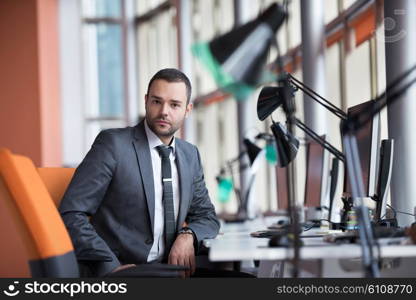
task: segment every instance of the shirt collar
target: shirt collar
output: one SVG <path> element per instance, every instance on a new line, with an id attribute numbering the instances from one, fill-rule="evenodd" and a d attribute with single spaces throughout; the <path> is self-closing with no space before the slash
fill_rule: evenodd
<path id="1" fill-rule="evenodd" d="M 147 123 L 147 122 L 146 118 L 144 122 L 145 124 L 145 131 L 147 136 L 148 142 L 150 149 L 154 149 L 156 147 L 164 144 L 160 139 L 150 128 Z M 171 142 L 169 146 L 173 147 L 172 148 L 172 153 L 175 154 L 175 137 L 173 137 Z"/>

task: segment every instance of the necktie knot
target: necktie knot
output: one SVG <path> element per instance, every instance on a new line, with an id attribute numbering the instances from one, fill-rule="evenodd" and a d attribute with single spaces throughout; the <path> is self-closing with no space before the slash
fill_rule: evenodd
<path id="1" fill-rule="evenodd" d="M 161 146 L 157 146 L 156 149 L 158 150 L 159 154 L 161 157 L 162 158 L 169 158 L 172 148 L 172 147 L 164 145 L 159 145 Z"/>

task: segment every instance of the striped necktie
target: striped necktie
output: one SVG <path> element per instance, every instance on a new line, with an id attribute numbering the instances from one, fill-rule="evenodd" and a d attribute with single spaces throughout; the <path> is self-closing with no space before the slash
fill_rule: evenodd
<path id="1" fill-rule="evenodd" d="M 165 243 L 165 253 L 164 257 L 167 258 L 170 252 L 170 249 L 175 239 L 176 233 L 176 225 L 174 211 L 173 196 L 172 177 L 171 166 L 169 157 L 172 149 L 170 146 L 161 145 L 156 147 L 161 157 L 162 180 L 163 192 L 162 200 L 164 211 L 164 221 Z"/>

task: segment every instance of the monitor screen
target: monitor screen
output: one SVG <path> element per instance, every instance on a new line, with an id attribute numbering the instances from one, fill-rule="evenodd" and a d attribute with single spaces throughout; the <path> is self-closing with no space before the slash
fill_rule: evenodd
<path id="1" fill-rule="evenodd" d="M 361 166 L 365 196 L 373 196 L 375 193 L 376 176 L 379 134 L 379 115 L 377 114 L 373 119 L 368 122 L 355 133 L 357 143 Z M 348 109 L 348 116 L 365 111 L 368 105 L 372 105 L 375 100 L 371 100 L 352 107 Z M 345 168 L 344 183 L 344 192 L 346 195 L 351 196 L 351 189 L 348 177 L 347 168 Z"/>
<path id="2" fill-rule="evenodd" d="M 385 217 L 388 194 L 391 178 L 393 163 L 394 143 L 394 139 L 386 139 L 381 142 L 380 153 L 380 159 L 378 176 L 377 187 L 377 200 L 376 211 L 373 219 L 377 222 L 381 221 Z"/>
<path id="3" fill-rule="evenodd" d="M 289 199 L 288 192 L 288 168 L 286 167 L 280 168 L 282 167 L 276 166 L 276 178 L 277 200 L 277 206 L 278 210 L 287 210 L 288 208 L 288 203 Z"/>
<path id="4" fill-rule="evenodd" d="M 307 149 L 307 162 L 305 190 L 305 207 L 317 207 L 321 206 L 321 202 L 322 182 L 324 176 L 323 172 L 324 168 L 324 149 L 321 145 L 316 142 L 312 140 L 308 142 Z M 325 139 L 325 136 L 321 136 L 322 139 Z"/>

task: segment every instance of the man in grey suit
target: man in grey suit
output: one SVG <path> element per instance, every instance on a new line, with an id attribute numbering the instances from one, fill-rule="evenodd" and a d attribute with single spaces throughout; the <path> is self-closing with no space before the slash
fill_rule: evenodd
<path id="1" fill-rule="evenodd" d="M 219 223 L 205 185 L 200 156 L 197 147 L 173 136 L 180 127 L 193 108 L 190 102 L 191 88 L 189 80 L 183 73 L 175 69 L 163 69 L 156 73 L 150 81 L 145 99 L 146 115 L 144 120 L 134 127 L 104 130 L 98 135 L 86 157 L 78 167 L 70 184 L 61 202 L 59 210 L 73 242 L 77 258 L 84 266 L 88 265 L 93 276 L 101 276 L 139 264 L 157 262 L 166 262 L 173 265 L 182 265 L 188 267 L 187 277 L 195 271 L 195 255 L 203 239 L 216 237 L 219 229 Z M 171 245 L 166 240 L 166 212 L 164 205 L 165 180 L 169 182 L 173 195 L 172 199 L 175 233 Z M 170 179 L 160 178 L 163 171 L 158 149 L 167 145 L 169 149 L 168 156 L 172 175 Z"/>

